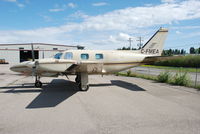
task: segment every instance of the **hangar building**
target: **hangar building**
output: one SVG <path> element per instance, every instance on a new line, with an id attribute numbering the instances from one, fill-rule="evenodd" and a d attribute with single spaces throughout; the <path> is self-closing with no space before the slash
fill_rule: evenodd
<path id="1" fill-rule="evenodd" d="M 0 60 L 3 61 L 7 62 L 10 64 L 14 64 L 19 63 L 25 61 L 32 60 L 32 45 L 34 51 L 35 59 L 49 58 L 50 57 L 61 51 L 67 50 L 70 49 L 84 49 L 84 47 L 82 46 L 63 45 L 54 44 L 36 43 L 27 43 L 23 44 L 0 44 Z"/>

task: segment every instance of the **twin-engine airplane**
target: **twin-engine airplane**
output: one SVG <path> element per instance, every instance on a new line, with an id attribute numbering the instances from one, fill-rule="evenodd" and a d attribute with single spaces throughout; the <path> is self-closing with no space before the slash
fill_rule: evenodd
<path id="1" fill-rule="evenodd" d="M 99 74 L 103 75 L 106 74 L 110 74 L 131 68 L 152 62 L 158 59 L 161 55 L 163 48 L 164 42 L 166 38 L 168 31 L 167 29 L 160 28 L 147 42 L 140 50 L 127 50 L 129 51 L 121 50 L 69 50 L 62 52 L 58 53 L 52 58 L 44 59 L 40 59 L 33 61 L 29 61 L 23 62 L 17 65 L 12 66 L 10 69 L 13 71 L 22 73 L 28 75 L 33 75 L 36 77 L 35 84 L 36 87 L 42 87 L 42 83 L 40 81 L 40 77 L 57 77 L 60 75 L 76 75 L 75 80 L 81 91 L 86 91 L 89 89 L 88 78 L 88 74 Z"/>

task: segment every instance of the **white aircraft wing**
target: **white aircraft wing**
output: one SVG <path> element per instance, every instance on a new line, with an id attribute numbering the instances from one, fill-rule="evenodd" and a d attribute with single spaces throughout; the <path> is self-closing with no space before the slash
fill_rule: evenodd
<path id="1" fill-rule="evenodd" d="M 90 74 L 95 73 L 102 73 L 103 65 L 103 63 L 79 63 L 77 64 L 73 64 L 67 68 L 65 72 L 69 74 L 72 73 L 76 73 L 83 72 L 92 73 Z"/>

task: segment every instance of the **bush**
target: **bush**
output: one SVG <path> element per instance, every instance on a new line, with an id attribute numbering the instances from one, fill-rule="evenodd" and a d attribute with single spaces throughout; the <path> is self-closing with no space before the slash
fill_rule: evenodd
<path id="1" fill-rule="evenodd" d="M 173 81 L 171 83 L 176 85 L 187 86 L 188 85 L 190 81 L 188 76 L 187 73 L 176 73 L 176 75 L 174 77 Z"/>
<path id="2" fill-rule="evenodd" d="M 171 75 L 167 70 L 166 72 L 162 72 L 158 75 L 157 80 L 160 82 L 167 83 L 169 80 L 171 76 Z"/>
<path id="3" fill-rule="evenodd" d="M 131 70 L 128 70 L 127 72 L 127 76 L 130 76 L 131 74 Z"/>
<path id="4" fill-rule="evenodd" d="M 163 61 L 159 61 L 154 63 L 154 65 L 159 66 L 164 66 L 179 67 L 190 67 L 194 68 L 198 67 L 199 69 L 200 65 L 200 55 L 186 55 L 188 56 L 178 57 L 176 58 Z"/>

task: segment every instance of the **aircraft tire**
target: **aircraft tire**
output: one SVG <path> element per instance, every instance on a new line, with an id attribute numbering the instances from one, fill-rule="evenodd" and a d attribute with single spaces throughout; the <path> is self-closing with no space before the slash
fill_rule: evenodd
<path id="1" fill-rule="evenodd" d="M 35 87 L 40 88 L 42 87 L 42 82 L 38 81 L 35 82 Z"/>
<path id="2" fill-rule="evenodd" d="M 78 86 L 81 92 L 82 91 L 88 91 L 89 87 L 89 85 L 86 85 L 86 87 L 81 87 L 81 83 L 79 83 Z"/>

